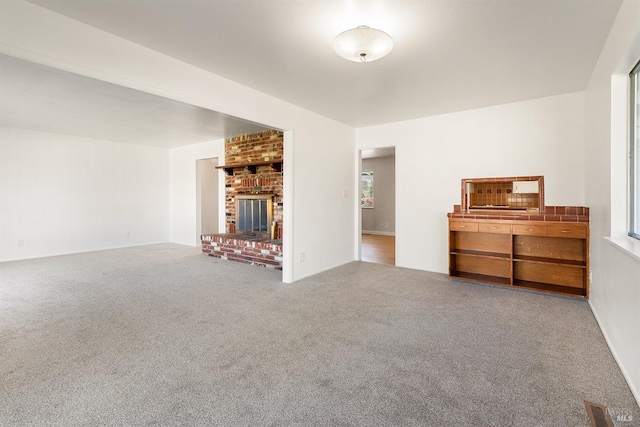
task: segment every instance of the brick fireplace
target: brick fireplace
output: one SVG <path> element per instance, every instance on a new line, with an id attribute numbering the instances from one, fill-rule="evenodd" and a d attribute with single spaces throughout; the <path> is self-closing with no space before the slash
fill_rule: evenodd
<path id="1" fill-rule="evenodd" d="M 238 136 L 225 140 L 225 165 L 217 167 L 225 171 L 225 198 L 226 234 L 202 235 L 202 251 L 212 256 L 282 270 L 283 180 L 283 132 L 274 130 L 255 134 Z"/>

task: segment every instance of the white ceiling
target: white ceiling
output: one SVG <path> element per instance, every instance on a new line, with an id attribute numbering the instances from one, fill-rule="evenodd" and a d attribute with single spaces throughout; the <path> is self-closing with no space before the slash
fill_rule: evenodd
<path id="1" fill-rule="evenodd" d="M 170 148 L 235 136 L 240 134 L 262 132 L 265 128 L 256 124 L 183 103 L 45 66 L 0 54 L 0 125 L 116 141 Z"/>
<path id="2" fill-rule="evenodd" d="M 354 127 L 361 127 L 584 90 L 622 0 L 408 0 L 404 1 L 286 0 L 106 0 L 29 0 L 36 4 L 57 12 Z M 164 147 L 174 147 L 264 130 L 260 125 L 168 99 L 6 56 L 0 56 L 0 121 L 1 125 Z M 372 63 L 355 63 L 339 58 L 332 50 L 333 39 L 341 31 L 363 24 L 384 30 L 394 38 L 395 48 L 389 55 Z"/>
<path id="3" fill-rule="evenodd" d="M 355 127 L 359 127 L 584 90 L 622 0 L 413 0 L 400 1 L 290 0 L 156 0 L 152 1 L 132 0 L 91 1 L 83 0 L 30 0 L 39 5 L 261 91 Z M 364 24 L 382 30 L 394 37 L 395 47 L 387 57 L 367 64 L 350 62 L 340 58 L 332 51 L 332 39 L 341 31 Z"/>

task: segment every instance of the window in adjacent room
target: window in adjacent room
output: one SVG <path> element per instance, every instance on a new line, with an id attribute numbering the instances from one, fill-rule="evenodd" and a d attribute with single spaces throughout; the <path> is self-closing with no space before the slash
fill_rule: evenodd
<path id="1" fill-rule="evenodd" d="M 373 171 L 362 171 L 361 176 L 361 208 L 374 208 L 374 176 Z"/>
<path id="2" fill-rule="evenodd" d="M 629 169 L 630 173 L 629 181 L 630 195 L 630 225 L 629 236 L 640 239 L 640 62 L 638 62 L 630 73 L 630 98 L 631 102 L 630 107 L 630 165 Z"/>

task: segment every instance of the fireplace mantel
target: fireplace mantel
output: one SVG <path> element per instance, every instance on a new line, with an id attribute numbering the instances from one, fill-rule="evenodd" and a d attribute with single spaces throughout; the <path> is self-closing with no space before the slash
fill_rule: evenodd
<path id="1" fill-rule="evenodd" d="M 283 160 L 272 160 L 270 161 L 265 161 L 245 163 L 229 165 L 216 166 L 216 169 L 224 169 L 227 175 L 234 175 L 234 169 L 246 169 L 252 174 L 256 174 L 258 166 L 262 166 L 269 165 L 273 168 L 275 172 L 281 172 L 282 168 Z"/>

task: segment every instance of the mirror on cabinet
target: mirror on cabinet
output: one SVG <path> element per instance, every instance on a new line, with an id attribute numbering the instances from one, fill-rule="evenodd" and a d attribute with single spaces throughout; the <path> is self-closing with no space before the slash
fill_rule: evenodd
<path id="1" fill-rule="evenodd" d="M 544 213 L 545 209 L 544 198 L 544 176 L 525 176 L 520 177 L 476 178 L 462 179 L 462 199 L 461 208 L 463 212 L 501 211 L 516 212 L 535 212 Z"/>

